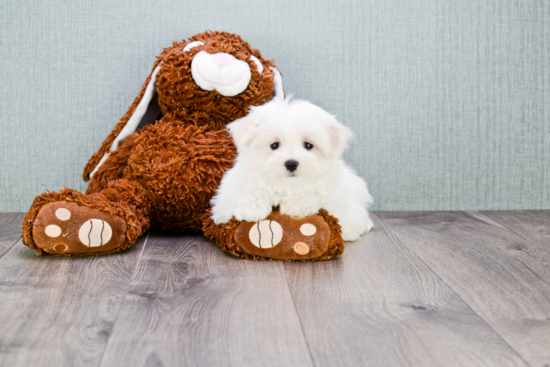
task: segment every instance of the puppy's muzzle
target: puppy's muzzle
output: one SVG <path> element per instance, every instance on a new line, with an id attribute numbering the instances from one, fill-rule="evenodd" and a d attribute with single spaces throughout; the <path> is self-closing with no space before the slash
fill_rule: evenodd
<path id="1" fill-rule="evenodd" d="M 299 164 L 297 161 L 293 160 L 287 160 L 284 164 L 286 168 L 289 172 L 294 172 L 297 168 Z"/>

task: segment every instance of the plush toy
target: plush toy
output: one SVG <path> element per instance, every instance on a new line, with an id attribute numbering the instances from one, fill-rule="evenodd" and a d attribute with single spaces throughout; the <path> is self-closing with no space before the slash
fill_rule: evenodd
<path id="1" fill-rule="evenodd" d="M 276 209 L 266 220 L 256 223 L 232 221 L 217 226 L 210 218 L 209 203 L 225 171 L 233 165 L 237 149 L 224 125 L 247 114 L 249 107 L 266 103 L 276 94 L 283 94 L 281 77 L 273 61 L 263 59 L 261 55 L 239 36 L 224 32 L 206 32 L 191 37 L 188 41 L 176 42 L 160 54 L 136 99 L 84 168 L 83 179 L 90 182 L 86 194 L 67 188 L 57 192 L 46 192 L 36 197 L 22 224 L 23 243 L 41 255 L 95 255 L 119 252 L 133 245 L 142 234 L 151 228 L 183 232 L 203 231 L 207 238 L 232 255 L 251 259 L 324 260 L 338 256 L 344 249 L 337 220 L 322 209 L 317 215 L 299 219 L 279 214 Z"/>

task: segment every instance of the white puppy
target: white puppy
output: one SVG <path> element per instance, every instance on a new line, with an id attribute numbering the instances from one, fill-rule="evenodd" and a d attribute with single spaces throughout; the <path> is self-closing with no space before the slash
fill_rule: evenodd
<path id="1" fill-rule="evenodd" d="M 372 201 L 365 182 L 339 158 L 353 133 L 324 110 L 306 101 L 276 98 L 264 105 L 252 108 L 248 115 L 227 125 L 239 152 L 235 165 L 225 173 L 217 192 L 212 201 L 212 218 L 216 224 L 228 222 L 233 216 L 237 219 L 252 222 L 262 220 L 271 213 L 272 207 L 279 206 L 282 214 L 298 217 L 303 217 L 316 213 L 322 208 L 338 219 L 342 229 L 342 238 L 347 241 L 357 240 L 361 234 L 371 229 L 373 225 L 366 208 Z"/>

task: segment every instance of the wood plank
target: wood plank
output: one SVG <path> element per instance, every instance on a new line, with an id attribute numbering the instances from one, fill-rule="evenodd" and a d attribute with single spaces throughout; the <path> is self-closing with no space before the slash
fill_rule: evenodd
<path id="1" fill-rule="evenodd" d="M 314 362 L 316 366 L 520 366 L 527 365 L 489 326 L 409 249 L 374 215 L 375 229 L 356 243 L 350 243 L 341 259 L 320 263 L 286 263 L 285 267 L 290 287 Z"/>
<path id="2" fill-rule="evenodd" d="M 379 214 L 392 230 L 396 232 L 404 244 L 410 248 L 455 291 L 515 350 L 529 363 L 534 366 L 546 366 L 550 360 L 550 254 L 538 246 L 511 232 L 493 220 L 476 212 L 433 212 L 395 213 L 385 212 Z"/>
<path id="3" fill-rule="evenodd" d="M 22 221 L 24 217 L 24 213 L 0 213 L 0 258 L 16 243 L 21 236 L 21 227 Z"/>
<path id="4" fill-rule="evenodd" d="M 122 253 L 103 256 L 79 257 L 61 257 L 39 256 L 18 242 L 0 261 L 0 366 L 94 366 L 98 365 L 127 290 L 136 264 L 146 239 L 142 238 L 136 245 Z"/>
<path id="5" fill-rule="evenodd" d="M 301 327 L 290 294 L 281 263 L 244 260 L 231 257 L 199 235 L 184 237 L 161 232 L 153 234 L 142 256 L 119 318 L 114 328 L 101 365 L 106 366 L 308 366 L 312 365 Z"/>
<path id="6" fill-rule="evenodd" d="M 480 213 L 494 220 L 511 231 L 537 244 L 542 248 L 550 252 L 550 211 L 537 210 L 535 211 L 498 211 L 482 212 Z"/>

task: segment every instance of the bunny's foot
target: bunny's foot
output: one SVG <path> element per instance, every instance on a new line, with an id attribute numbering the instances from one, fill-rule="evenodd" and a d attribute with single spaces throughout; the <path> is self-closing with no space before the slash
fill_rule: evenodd
<path id="1" fill-rule="evenodd" d="M 203 228 L 205 235 L 212 241 L 216 243 L 225 251 L 235 256 L 253 259 L 267 260 L 271 259 L 291 261 L 314 261 L 331 259 L 340 255 L 344 249 L 344 243 L 341 236 L 341 231 L 337 219 L 329 215 L 323 208 L 319 213 L 302 218 L 296 218 L 281 214 L 278 210 L 274 210 L 266 219 L 258 222 L 240 222 L 234 219 L 228 223 L 216 225 L 208 219 Z"/>
<path id="2" fill-rule="evenodd" d="M 85 195 L 75 190 L 66 188 L 58 192 L 46 192 L 36 197 L 29 211 L 25 217 L 22 228 L 24 244 L 33 249 L 39 254 L 62 255 L 96 255 L 117 252 L 121 251 L 135 244 L 140 235 L 148 230 L 150 222 L 147 214 L 150 206 L 139 184 L 122 179 L 111 183 L 108 188 L 91 195 Z"/>
<path id="3" fill-rule="evenodd" d="M 113 252 L 125 244 L 126 224 L 123 219 L 115 215 L 110 215 L 100 210 L 79 205 L 73 202 L 60 201 L 47 204 L 42 207 L 33 223 L 32 234 L 35 245 L 42 251 L 49 254 L 56 255 L 85 254 L 93 254 Z"/>

